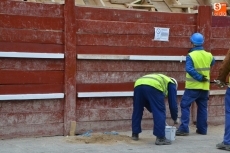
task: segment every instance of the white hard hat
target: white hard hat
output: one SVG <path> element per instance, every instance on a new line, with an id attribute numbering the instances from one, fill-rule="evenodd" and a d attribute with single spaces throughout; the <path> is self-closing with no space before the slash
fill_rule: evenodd
<path id="1" fill-rule="evenodd" d="M 171 80 L 176 84 L 176 88 L 178 88 L 178 84 L 176 80 L 177 79 L 175 79 L 171 77 Z"/>

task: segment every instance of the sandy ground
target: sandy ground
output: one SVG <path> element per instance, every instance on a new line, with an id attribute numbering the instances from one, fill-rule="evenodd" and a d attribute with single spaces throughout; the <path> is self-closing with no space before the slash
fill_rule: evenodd
<path id="1" fill-rule="evenodd" d="M 138 141 L 133 141 L 131 138 L 131 131 L 122 132 L 110 131 L 112 132 L 107 132 L 107 134 L 103 133 L 99 133 L 89 132 L 91 134 L 87 134 L 87 131 L 85 135 L 71 136 L 66 137 L 66 141 L 71 143 L 84 144 L 101 144 L 110 145 L 118 143 L 132 144 L 136 145 L 135 144 L 141 145 L 139 144 L 145 144 L 151 142 L 155 142 L 156 137 L 152 135 L 152 130 L 144 130 L 143 132 L 139 134 L 140 140 Z M 221 125 L 217 126 L 209 126 L 208 131 L 208 135 L 219 136 L 221 137 L 224 133 L 224 125 Z M 194 136 L 197 135 L 195 131 L 196 131 L 196 127 L 193 125 L 191 126 L 190 127 L 190 136 Z M 181 137 L 177 137 L 176 135 L 176 140 L 174 141 L 180 140 Z M 222 141 L 221 139 L 218 141 Z"/>

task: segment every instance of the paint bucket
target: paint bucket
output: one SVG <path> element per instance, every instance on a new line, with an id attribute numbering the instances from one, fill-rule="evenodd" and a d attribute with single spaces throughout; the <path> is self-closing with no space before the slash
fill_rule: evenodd
<path id="1" fill-rule="evenodd" d="M 169 140 L 174 141 L 175 139 L 175 135 L 176 137 L 175 133 L 176 135 L 176 127 L 172 126 L 168 126 L 168 124 L 165 128 L 165 137 Z"/>

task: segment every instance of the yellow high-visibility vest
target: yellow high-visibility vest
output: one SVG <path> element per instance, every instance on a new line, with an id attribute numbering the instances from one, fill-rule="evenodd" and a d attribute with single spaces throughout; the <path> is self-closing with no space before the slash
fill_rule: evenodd
<path id="1" fill-rule="evenodd" d="M 140 85 L 148 85 L 153 87 L 163 92 L 166 97 L 168 94 L 168 84 L 169 82 L 174 83 L 170 78 L 170 77 L 167 76 L 162 74 L 150 74 L 139 78 L 140 79 L 137 79 L 134 85 L 134 87 L 136 87 Z"/>
<path id="2" fill-rule="evenodd" d="M 191 77 L 187 72 L 186 74 L 186 79 L 185 88 L 188 89 L 195 89 L 210 90 L 210 66 L 213 59 L 213 57 L 211 53 L 207 52 L 204 50 L 198 50 L 190 53 L 189 54 L 192 59 L 194 66 L 195 70 L 199 73 L 206 76 L 206 77 L 209 81 L 204 82 L 200 82 Z"/>

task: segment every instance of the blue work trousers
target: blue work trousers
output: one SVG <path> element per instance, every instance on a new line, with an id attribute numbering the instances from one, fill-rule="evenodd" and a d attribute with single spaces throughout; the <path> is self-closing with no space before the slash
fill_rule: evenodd
<path id="1" fill-rule="evenodd" d="M 145 85 L 140 85 L 136 87 L 135 87 L 134 91 L 133 104 L 132 124 L 132 132 L 138 134 L 142 132 L 141 125 L 142 116 L 143 116 L 144 107 L 146 107 L 148 111 L 152 112 L 152 114 L 154 118 L 153 120 L 154 124 L 153 131 L 153 135 L 157 136 L 158 137 L 165 137 L 165 130 L 166 114 L 166 110 L 164 100 L 165 96 L 164 96 L 163 92 L 162 92 L 151 86 Z"/>
<path id="2" fill-rule="evenodd" d="M 205 90 L 195 89 L 185 89 L 185 91 L 182 97 L 180 105 L 181 109 L 181 125 L 180 125 L 178 130 L 184 132 L 189 133 L 190 112 L 191 103 L 196 102 L 197 106 L 197 122 L 196 127 L 199 133 L 203 134 L 207 134 L 207 104 L 209 95 L 209 91 Z"/>
<path id="3" fill-rule="evenodd" d="M 224 144 L 229 145 L 230 145 L 230 87 L 228 87 L 227 91 L 226 89 L 225 102 L 225 127 L 224 140 Z"/>

